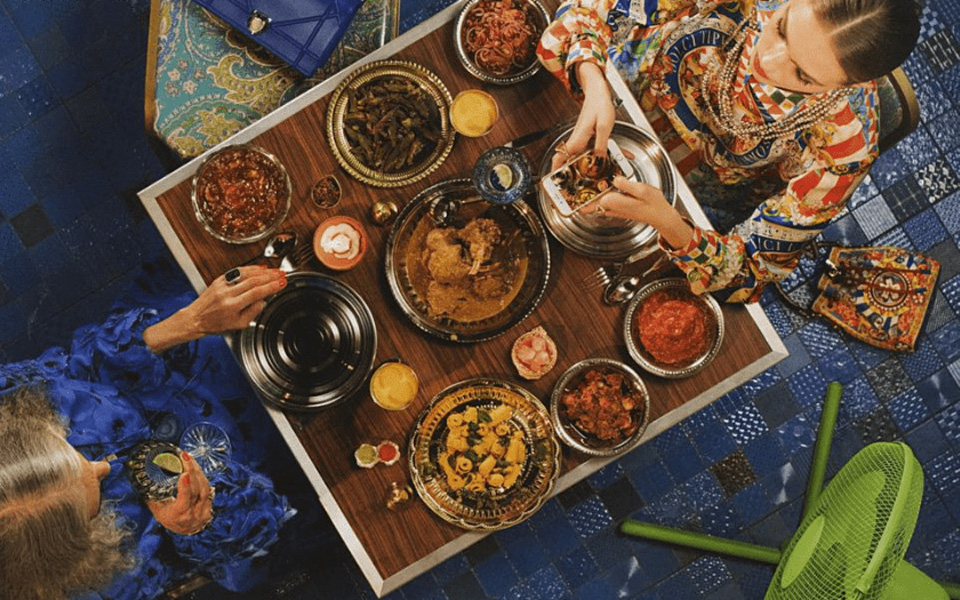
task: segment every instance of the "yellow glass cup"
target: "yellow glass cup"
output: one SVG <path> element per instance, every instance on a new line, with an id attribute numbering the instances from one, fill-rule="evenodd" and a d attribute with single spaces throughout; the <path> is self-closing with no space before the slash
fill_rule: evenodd
<path id="1" fill-rule="evenodd" d="M 499 117 L 499 107 L 493 96 L 479 89 L 469 89 L 458 93 L 450 107 L 450 114 L 451 124 L 458 133 L 468 137 L 480 137 L 487 134 Z"/>
<path id="2" fill-rule="evenodd" d="M 369 386 L 371 398 L 379 406 L 387 410 L 402 410 L 407 408 L 416 397 L 419 387 L 419 381 L 416 372 L 407 364 L 398 361 L 384 362 L 376 369 L 371 377 Z"/>

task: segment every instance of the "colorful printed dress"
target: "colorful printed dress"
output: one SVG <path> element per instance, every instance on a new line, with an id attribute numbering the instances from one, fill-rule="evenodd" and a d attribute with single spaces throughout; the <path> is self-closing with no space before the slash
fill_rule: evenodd
<path id="1" fill-rule="evenodd" d="M 68 441 L 90 460 L 101 460 L 146 439 L 166 439 L 177 443 L 181 430 L 192 423 L 209 420 L 223 428 L 233 441 L 233 451 L 223 470 L 207 477 L 217 490 L 213 501 L 214 519 L 204 531 L 191 537 L 174 534 L 163 528 L 154 518 L 132 486 L 120 462 L 112 463 L 110 473 L 101 485 L 103 504 L 117 513 L 120 523 L 133 531 L 135 568 L 117 576 L 105 590 L 76 597 L 85 600 L 138 600 L 154 598 L 194 572 L 203 572 L 232 591 L 250 587 L 262 573 L 253 562 L 277 541 L 280 528 L 295 513 L 285 498 L 275 493 L 272 481 L 248 468 L 264 458 L 263 436 L 268 427 L 257 433 L 241 423 L 253 421 L 245 413 L 262 409 L 241 377 L 222 340 L 210 338 L 155 354 L 142 341 L 142 330 L 159 320 L 156 310 L 136 309 L 115 313 L 101 326 L 86 326 L 76 331 L 70 351 L 55 347 L 44 352 L 39 358 L 0 366 L 0 395 L 26 385 L 43 385 L 47 396 L 69 425 Z"/>
<path id="2" fill-rule="evenodd" d="M 750 123 L 768 122 L 807 108 L 822 95 L 804 96 L 758 82 L 749 72 L 758 37 L 785 0 L 741 0 L 723 4 L 680 0 L 574 0 L 562 4 L 538 46 L 540 61 L 576 96 L 582 96 L 572 69 L 583 60 L 603 65 L 609 58 L 631 88 L 677 166 L 717 226 L 716 217 L 734 214 L 739 221 L 726 235 L 694 226 L 694 237 L 688 246 L 674 251 L 660 244 L 687 277 L 695 293 L 724 290 L 729 302 L 752 302 L 758 300 L 766 284 L 786 278 L 797 265 L 803 244 L 816 237 L 842 209 L 878 154 L 878 97 L 874 85 L 863 86 L 835 105 L 829 118 L 787 137 L 766 141 L 728 134 L 716 124 L 704 101 L 716 104 L 716 75 L 742 23 L 747 32 L 732 88 L 735 117 Z M 720 187 L 726 192 L 713 201 Z M 756 19 L 755 26 L 744 20 Z"/>

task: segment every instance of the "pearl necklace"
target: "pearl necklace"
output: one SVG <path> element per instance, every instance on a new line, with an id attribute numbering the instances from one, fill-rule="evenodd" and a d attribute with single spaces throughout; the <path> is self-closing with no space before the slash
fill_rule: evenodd
<path id="1" fill-rule="evenodd" d="M 740 137 L 750 137 L 762 141 L 784 137 L 791 137 L 812 124 L 826 119 L 841 100 L 852 92 L 854 88 L 845 87 L 832 90 L 808 106 L 806 101 L 785 118 L 761 123 L 743 122 L 734 112 L 733 85 L 738 69 L 743 48 L 749 32 L 747 27 L 756 28 L 758 23 L 752 19 L 744 19 L 729 38 L 736 41 L 725 58 L 723 65 L 718 69 L 713 69 L 704 74 L 700 81 L 700 90 L 704 105 L 708 114 L 723 132 Z M 707 84 L 712 80 L 716 81 L 718 110 L 714 106 Z"/>

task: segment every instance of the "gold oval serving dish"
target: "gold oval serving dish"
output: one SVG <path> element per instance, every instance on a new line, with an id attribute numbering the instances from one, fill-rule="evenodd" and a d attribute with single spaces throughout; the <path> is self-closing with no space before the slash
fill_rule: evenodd
<path id="1" fill-rule="evenodd" d="M 454 133 L 449 120 L 449 108 L 452 102 L 451 94 L 437 75 L 421 65 L 407 61 L 388 60 L 370 63 L 349 74 L 332 93 L 327 115 L 327 138 L 333 154 L 344 169 L 361 182 L 378 187 L 397 187 L 413 183 L 437 169 L 449 155 L 454 143 Z"/>
<path id="2" fill-rule="evenodd" d="M 559 473 L 561 457 L 560 448 L 547 411 L 537 398 L 522 387 L 501 380 L 477 378 L 457 383 L 438 393 L 418 418 L 411 441 L 408 455 L 411 478 L 419 495 L 430 509 L 443 519 L 465 529 L 490 531 L 507 528 L 532 516 L 550 496 Z"/>

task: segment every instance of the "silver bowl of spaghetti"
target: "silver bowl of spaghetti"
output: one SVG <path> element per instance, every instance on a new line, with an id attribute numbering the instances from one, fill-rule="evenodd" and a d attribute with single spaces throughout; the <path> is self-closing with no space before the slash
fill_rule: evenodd
<path id="1" fill-rule="evenodd" d="M 454 29 L 455 46 L 460 62 L 469 73 L 484 82 L 500 85 L 509 85 L 523 81 L 533 76 L 541 68 L 535 52 L 541 35 L 550 21 L 550 15 L 540 0 L 468 0 L 461 10 Z"/>

